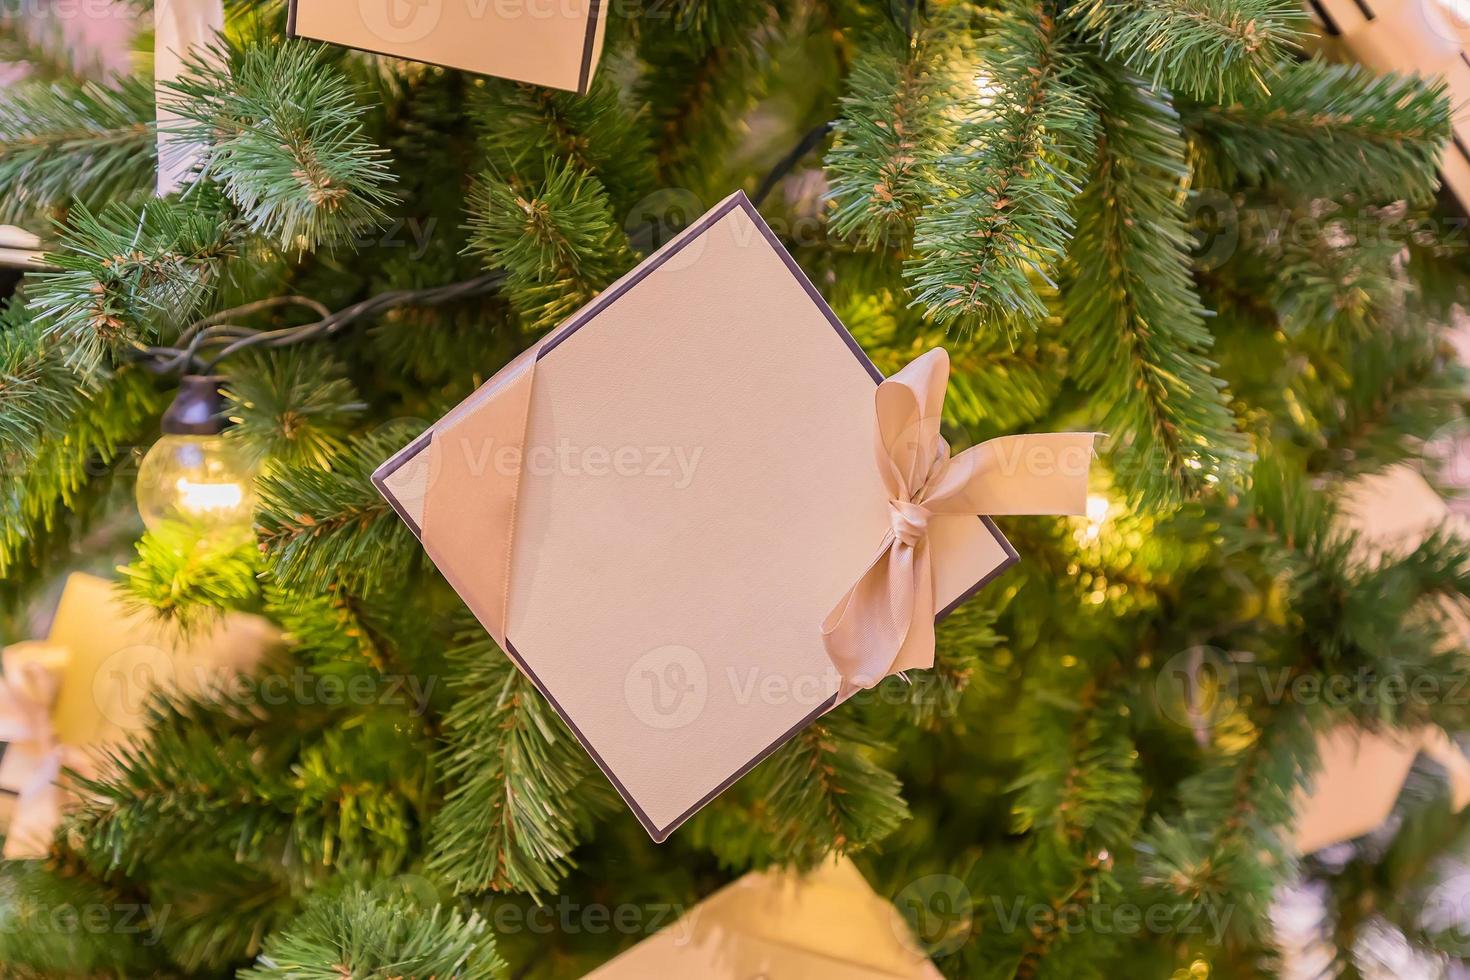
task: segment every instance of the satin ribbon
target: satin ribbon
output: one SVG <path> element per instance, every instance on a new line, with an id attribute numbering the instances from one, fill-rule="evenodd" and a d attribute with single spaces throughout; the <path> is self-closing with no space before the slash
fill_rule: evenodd
<path id="1" fill-rule="evenodd" d="M 934 348 L 879 384 L 876 394 L 876 460 L 890 503 L 890 525 L 872 562 L 824 620 L 820 627 L 826 650 L 843 679 L 844 696 L 908 669 L 934 665 L 936 599 L 929 529 L 931 521 L 983 515 L 1080 515 L 1086 513 L 1087 481 L 1096 433 L 1054 433 L 1010 436 L 991 440 L 952 457 L 940 430 L 950 360 L 944 348 Z"/>
<path id="2" fill-rule="evenodd" d="M 165 86 L 182 76 L 185 58 L 197 54 L 210 63 L 218 60 L 209 47 L 223 30 L 225 22 L 222 0 L 154 0 L 154 56 L 157 148 L 158 160 L 156 192 L 161 197 L 171 194 L 193 180 L 208 149 L 206 145 L 186 139 L 177 131 L 186 121 L 169 106 L 173 95 Z"/>
<path id="3" fill-rule="evenodd" d="M 51 713 L 60 689 L 69 654 L 65 649 L 34 641 L 7 645 L 0 657 L 0 742 L 8 743 L 0 767 L 5 788 L 18 793 L 3 850 L 4 859 L 44 857 L 61 816 L 66 794 L 56 782 L 64 767 L 83 769 L 87 760 L 82 750 L 62 743 L 54 727 Z"/>
<path id="4" fill-rule="evenodd" d="M 482 597 L 484 601 L 472 604 L 479 620 L 502 649 L 506 650 L 514 536 L 524 451 L 536 366 L 541 349 L 558 334 L 552 333 L 523 352 L 439 424 L 429 445 L 429 473 L 420 532 L 425 550 L 460 595 Z M 471 559 L 465 545 L 463 527 L 488 529 L 490 546 L 475 548 Z"/>

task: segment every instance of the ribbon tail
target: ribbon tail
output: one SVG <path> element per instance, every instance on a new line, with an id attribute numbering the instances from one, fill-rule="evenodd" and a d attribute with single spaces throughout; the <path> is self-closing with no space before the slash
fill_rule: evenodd
<path id="1" fill-rule="evenodd" d="M 499 646 L 506 650 L 514 538 L 536 365 L 543 339 L 510 363 L 435 430 L 429 448 L 430 483 L 424 495 L 422 543 L 433 561 L 469 605 Z M 482 539 L 462 534 L 459 529 L 466 526 L 490 529 L 490 547 L 486 547 Z"/>
<path id="2" fill-rule="evenodd" d="M 916 550 L 890 537 L 867 569 L 822 622 L 822 636 L 826 651 L 843 680 L 841 697 L 875 686 L 885 677 L 904 668 L 933 665 L 932 580 L 926 547 Z M 923 663 L 925 648 L 928 652 L 928 663 Z"/>
<path id="3" fill-rule="evenodd" d="M 1097 432 L 1040 433 L 1005 436 L 977 445 L 955 456 L 938 484 L 927 491 L 922 503 L 936 515 L 1052 516 L 1085 514 L 1089 473 Z"/>
<path id="4" fill-rule="evenodd" d="M 11 821 L 7 831 L 2 855 L 7 859 L 30 859 L 43 857 L 48 853 L 51 840 L 61 820 L 63 792 L 56 782 L 62 767 L 62 749 L 58 747 L 43 757 L 19 791 Z"/>
<path id="5" fill-rule="evenodd" d="M 185 59 L 196 54 L 208 62 L 218 61 L 215 54 L 207 47 L 224 28 L 225 22 L 222 0 L 154 0 L 154 62 L 158 169 L 156 187 L 158 197 L 166 196 L 180 189 L 194 178 L 205 157 L 208 147 L 186 138 L 179 130 L 189 123 L 170 107 L 167 83 L 177 80 L 183 72 Z"/>

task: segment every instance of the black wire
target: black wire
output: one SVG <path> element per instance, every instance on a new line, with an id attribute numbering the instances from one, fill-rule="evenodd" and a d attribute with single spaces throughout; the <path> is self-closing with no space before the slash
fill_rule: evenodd
<path id="1" fill-rule="evenodd" d="M 822 142 L 835 126 L 835 120 L 823 123 L 807 133 L 797 145 L 777 163 L 762 181 L 752 198 L 752 203 L 759 207 L 781 179 L 788 175 L 800 160 Z"/>
<path id="2" fill-rule="evenodd" d="M 181 369 L 188 371 L 197 363 L 202 373 L 212 373 L 220 361 L 242 350 L 261 345 L 278 348 L 333 335 L 345 327 L 399 306 L 431 306 L 493 292 L 506 278 L 502 271 L 494 271 L 464 281 L 418 290 L 394 290 L 375 295 L 306 324 L 268 330 L 259 330 L 228 323 L 214 323 L 206 326 L 194 325 L 189 343 L 183 347 L 158 346 L 143 348 L 140 355 L 153 359 L 149 366 L 156 372 L 167 373 Z M 204 358 L 200 351 L 213 344 L 224 344 L 212 357 Z"/>

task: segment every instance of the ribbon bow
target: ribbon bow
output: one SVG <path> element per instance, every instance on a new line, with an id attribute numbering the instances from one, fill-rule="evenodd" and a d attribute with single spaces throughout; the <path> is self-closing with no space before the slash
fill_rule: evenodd
<path id="1" fill-rule="evenodd" d="M 890 674 L 933 665 L 935 605 L 933 558 L 927 535 L 933 519 L 987 515 L 1081 515 L 1086 511 L 1087 480 L 1095 433 L 1053 433 L 1009 436 L 991 440 L 952 457 L 939 428 L 949 372 L 949 357 L 942 347 L 921 355 L 878 386 L 875 398 L 877 464 L 890 501 L 890 526 L 873 561 L 822 622 L 825 649 L 843 678 L 844 692 L 871 687 Z"/>
<path id="2" fill-rule="evenodd" d="M 6 833 L 3 855 L 6 859 L 44 857 L 61 815 L 64 791 L 55 783 L 65 765 L 76 768 L 84 762 L 80 752 L 62 743 L 53 725 L 51 711 L 60 691 L 62 676 L 69 655 L 66 649 L 32 641 L 8 645 L 0 656 L 0 742 L 8 743 L 0 767 L 0 785 L 17 794 L 13 815 Z"/>

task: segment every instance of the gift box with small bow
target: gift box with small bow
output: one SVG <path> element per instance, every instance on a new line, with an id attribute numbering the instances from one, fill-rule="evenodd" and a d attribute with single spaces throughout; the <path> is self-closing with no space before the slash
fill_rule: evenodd
<path id="1" fill-rule="evenodd" d="M 64 767 L 84 775 L 95 773 L 106 748 L 144 728 L 149 697 L 156 691 L 199 692 L 250 671 L 281 640 L 278 631 L 261 617 L 230 613 L 212 629 L 185 635 L 125 606 L 108 580 L 76 572 L 68 578 L 46 639 L 9 644 L 0 655 L 0 832 L 4 832 L 4 858 L 24 858 L 44 856 L 68 798 L 60 777 Z"/>
<path id="2" fill-rule="evenodd" d="M 499 373 L 376 471 L 373 479 L 486 629 L 551 702 L 657 841 L 844 696 L 898 673 L 933 665 L 934 623 L 1017 559 L 990 515 L 1083 513 L 1093 435 L 1072 433 L 1004 437 L 952 456 L 939 428 L 949 366 L 945 351 L 935 348 L 885 380 L 742 193 L 729 197 Z"/>

